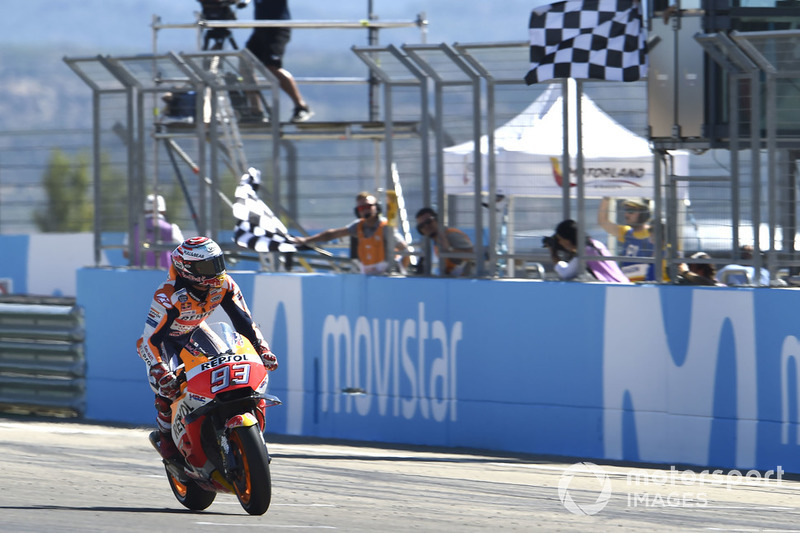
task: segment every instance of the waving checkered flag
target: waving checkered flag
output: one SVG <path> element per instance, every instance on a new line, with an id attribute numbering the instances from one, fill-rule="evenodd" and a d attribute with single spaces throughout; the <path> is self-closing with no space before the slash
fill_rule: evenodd
<path id="1" fill-rule="evenodd" d="M 259 170 L 251 167 L 242 177 L 235 191 L 236 202 L 233 206 L 233 214 L 237 221 L 234 233 L 234 240 L 240 246 L 252 249 L 258 252 L 293 252 L 297 251 L 294 240 L 283 223 L 257 195 L 257 191 L 260 184 L 261 174 Z"/>
<path id="2" fill-rule="evenodd" d="M 566 0 L 534 9 L 530 18 L 530 53 L 531 69 L 524 78 L 528 85 L 557 78 L 592 79 L 615 81 L 635 81 L 647 76 L 647 62 L 646 47 L 639 2 L 632 0 Z"/>

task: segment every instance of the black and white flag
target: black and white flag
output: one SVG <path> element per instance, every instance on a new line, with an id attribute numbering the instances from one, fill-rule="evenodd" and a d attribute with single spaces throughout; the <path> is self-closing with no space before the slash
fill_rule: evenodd
<path id="1" fill-rule="evenodd" d="M 265 203 L 259 199 L 257 192 L 261 179 L 261 171 L 251 167 L 242 177 L 235 191 L 236 202 L 233 206 L 233 215 L 237 221 L 234 233 L 234 240 L 240 246 L 248 248 L 258 252 L 293 252 L 297 251 L 294 239 L 288 232 L 287 228 Z"/>
<path id="2" fill-rule="evenodd" d="M 559 78 L 592 79 L 628 82 L 646 78 L 648 68 L 645 37 L 639 2 L 632 0 L 569 0 L 534 8 L 530 18 L 530 54 L 531 68 L 525 77 L 527 85 Z"/>

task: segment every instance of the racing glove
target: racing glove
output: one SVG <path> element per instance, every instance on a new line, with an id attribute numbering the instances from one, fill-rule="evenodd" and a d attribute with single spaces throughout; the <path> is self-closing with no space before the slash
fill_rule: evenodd
<path id="1" fill-rule="evenodd" d="M 268 345 L 264 344 L 259 344 L 254 347 L 261 358 L 263 364 L 268 371 L 273 371 L 278 368 L 278 364 L 277 359 L 275 355 L 270 349 Z"/>
<path id="2" fill-rule="evenodd" d="M 152 388 L 157 389 L 157 394 L 172 400 L 178 395 L 180 388 L 176 375 L 168 369 L 164 363 L 156 363 L 149 368 L 149 380 Z"/>

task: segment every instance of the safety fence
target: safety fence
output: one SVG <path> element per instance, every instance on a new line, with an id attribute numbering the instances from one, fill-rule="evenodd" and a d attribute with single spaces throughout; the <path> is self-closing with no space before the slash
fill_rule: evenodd
<path id="1" fill-rule="evenodd" d="M 84 355 L 84 343 L 85 335 L 83 313 L 73 298 L 3 297 L 0 301 L 0 411 L 30 413 L 64 416 L 83 416 L 86 408 L 86 363 Z"/>
<path id="2" fill-rule="evenodd" d="M 800 266 L 795 248 L 798 138 L 778 139 L 774 131 L 777 111 L 794 111 L 799 92 L 792 82 L 797 66 L 785 58 L 799 38 L 791 31 L 739 37 L 735 53 L 751 57 L 746 73 L 726 67 L 731 94 L 729 150 L 695 141 L 649 144 L 648 97 L 655 80 L 631 83 L 581 82 L 572 90 L 567 81 L 526 87 L 522 78 L 528 66 L 527 42 L 354 46 L 351 52 L 369 74 L 361 78 L 296 78 L 310 101 L 320 102 L 314 120 L 303 124 L 279 122 L 281 94 L 275 77 L 246 50 L 154 53 L 129 57 L 66 58 L 68 64 L 92 89 L 94 100 L 95 204 L 116 208 L 95 214 L 97 249 L 121 247 L 106 240 L 106 228 L 113 224 L 131 229 L 140 221 L 142 200 L 148 192 L 165 193 L 187 228 L 219 239 L 232 230 L 229 199 L 242 170 L 251 165 L 265 172 L 261 196 L 290 227 L 301 233 L 347 224 L 356 192 L 369 189 L 385 199 L 401 183 L 409 222 L 419 207 L 436 206 L 444 224 L 461 228 L 473 239 L 475 272 L 479 277 L 528 277 L 551 259 L 541 242 L 564 217 L 578 220 L 586 234 L 606 241 L 621 261 L 625 252 L 600 226 L 597 214 L 601 198 L 641 197 L 649 203 L 656 240 L 654 257 L 642 260 L 672 269 L 698 251 L 711 252 L 715 264 L 738 263 L 758 269 L 766 264 L 773 279 L 794 273 Z M 113 164 L 127 173 L 127 196 L 119 185 L 109 187 L 101 156 L 111 146 L 126 154 Z M 258 121 L 249 120 L 258 93 L 267 116 Z M 738 254 L 746 243 L 768 254 L 747 259 Z M 423 248 L 431 246 L 404 226 L 404 238 Z M 368 113 L 354 111 L 352 94 L 369 103 Z M 710 53 L 714 46 L 692 41 L 694 54 Z M 618 224 L 624 220 L 616 202 L 609 213 Z M 189 105 L 180 110 L 171 104 L 185 96 Z M 765 87 L 757 75 L 772 72 Z M 764 128 L 753 122 L 764 113 Z"/>

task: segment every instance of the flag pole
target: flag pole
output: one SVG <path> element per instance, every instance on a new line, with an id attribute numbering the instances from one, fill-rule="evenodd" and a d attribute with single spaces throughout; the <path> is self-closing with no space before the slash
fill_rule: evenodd
<path id="1" fill-rule="evenodd" d="M 572 219 L 571 212 L 570 192 L 571 176 L 571 163 L 569 141 L 569 134 L 570 130 L 569 125 L 570 116 L 568 103 L 569 93 L 569 80 L 565 78 L 561 81 L 562 91 L 562 166 L 564 170 L 562 176 L 562 209 L 563 219 Z"/>
<path id="2" fill-rule="evenodd" d="M 575 85 L 574 95 L 575 101 L 575 109 L 576 153 L 577 195 L 577 209 L 578 231 L 577 237 L 579 264 L 579 272 L 585 272 L 586 262 L 586 226 L 585 199 L 584 195 L 585 191 L 582 131 L 582 94 L 583 88 L 581 79 L 573 80 Z"/>

